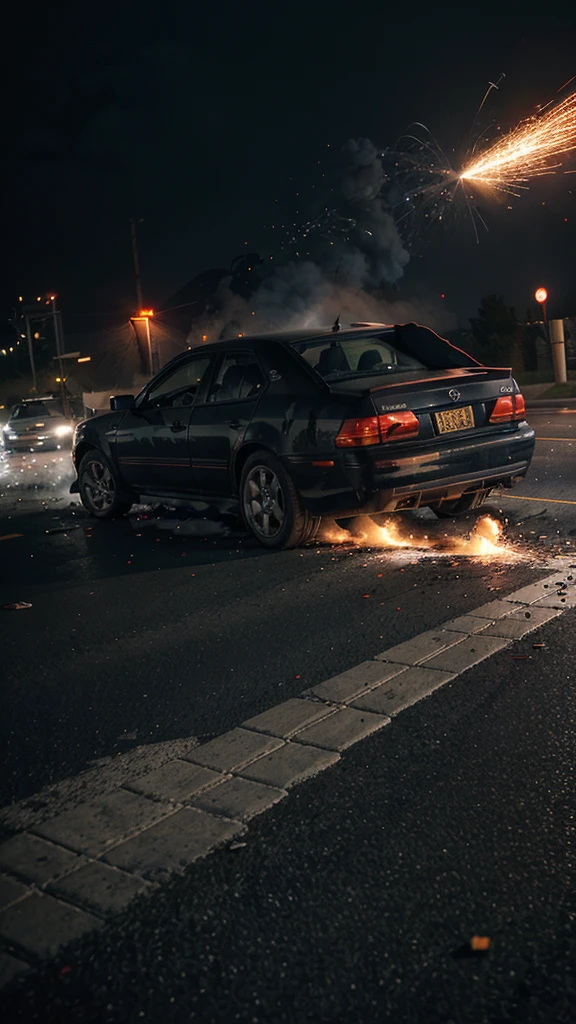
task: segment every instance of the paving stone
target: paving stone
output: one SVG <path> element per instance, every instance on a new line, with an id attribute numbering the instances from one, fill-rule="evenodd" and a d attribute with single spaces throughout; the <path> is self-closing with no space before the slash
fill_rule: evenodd
<path id="1" fill-rule="evenodd" d="M 25 880 L 41 886 L 74 869 L 85 863 L 85 859 L 72 851 L 56 845 L 30 833 L 22 832 L 0 845 L 0 867 Z"/>
<path id="2" fill-rule="evenodd" d="M 201 766 L 195 765 L 183 760 L 175 760 L 165 764 L 160 768 L 125 784 L 125 788 L 152 798 L 169 801 L 182 802 L 208 786 L 222 779 L 222 774 Z"/>
<path id="3" fill-rule="evenodd" d="M 468 634 L 473 634 L 483 630 L 494 621 L 494 618 L 484 617 L 480 617 L 475 614 L 467 614 L 441 624 L 441 630 L 461 632 Z"/>
<path id="4" fill-rule="evenodd" d="M 305 695 L 315 696 L 324 700 L 333 701 L 337 703 L 346 703 L 372 687 L 386 681 L 402 671 L 404 666 L 390 663 L 385 664 L 377 660 L 370 660 L 362 663 L 349 670 L 335 676 L 305 691 Z"/>
<path id="5" fill-rule="evenodd" d="M 287 795 L 285 789 L 273 787 L 238 777 L 228 779 L 204 793 L 192 798 L 192 804 L 210 812 L 245 821 L 267 809 Z"/>
<path id="6" fill-rule="evenodd" d="M 534 607 L 543 607 L 556 608 L 561 610 L 576 607 L 576 588 L 570 588 L 566 590 L 558 588 L 554 588 L 550 594 L 541 598 L 534 603 Z"/>
<path id="7" fill-rule="evenodd" d="M 442 652 L 426 662 L 426 667 L 458 674 L 478 663 L 508 645 L 509 641 L 502 638 L 487 636 L 483 634 L 467 638 L 456 646 Z"/>
<path id="8" fill-rule="evenodd" d="M 0 913 L 0 935 L 3 940 L 20 948 L 25 952 L 43 958 L 55 955 L 60 947 L 85 933 L 101 926 L 102 921 L 98 918 L 48 895 L 33 893 Z"/>
<path id="9" fill-rule="evenodd" d="M 529 610 L 523 610 L 526 606 L 503 619 L 498 621 L 483 631 L 483 636 L 507 637 L 513 639 L 519 639 L 547 621 L 560 615 L 561 611 L 554 608 L 531 605 Z"/>
<path id="10" fill-rule="evenodd" d="M 100 854 L 111 845 L 144 828 L 152 822 L 167 813 L 168 807 L 125 790 L 119 790 L 110 794 L 104 795 L 97 800 L 84 803 L 35 827 L 34 831 L 44 837 L 86 854 L 96 856 Z"/>
<path id="11" fill-rule="evenodd" d="M 27 886 L 15 880 L 4 875 L 0 875 L 0 910 L 27 894 L 29 890 Z"/>
<path id="12" fill-rule="evenodd" d="M 118 912 L 138 894 L 151 888 L 150 883 L 135 875 L 124 872 L 101 862 L 93 862 L 67 876 L 50 886 L 51 892 L 79 906 L 102 916 L 112 915 Z"/>
<path id="13" fill-rule="evenodd" d="M 566 583 L 566 576 L 559 571 L 553 575 L 549 576 L 544 579 L 529 585 L 507 596 L 504 600 L 508 602 L 524 603 L 530 604 L 552 592 L 554 595 L 558 589 L 557 584 Z"/>
<path id="14" fill-rule="evenodd" d="M 498 599 L 471 610 L 469 614 L 475 617 L 493 620 L 498 619 L 511 613 L 513 606 L 505 600 Z"/>
<path id="15" fill-rule="evenodd" d="M 340 760 L 340 755 L 335 752 L 290 742 L 279 749 L 261 758 L 242 770 L 239 774 L 243 777 L 264 783 L 268 785 L 286 789 L 316 774 Z"/>
<path id="16" fill-rule="evenodd" d="M 28 964 L 7 953 L 0 952 L 0 990 L 18 975 L 30 969 Z"/>
<path id="17" fill-rule="evenodd" d="M 468 634 L 442 630 L 440 627 L 438 630 L 424 632 L 407 641 L 386 650 L 375 656 L 379 660 L 395 663 L 399 663 L 408 666 L 417 664 L 445 649 L 455 645 L 466 638 Z"/>
<path id="18" fill-rule="evenodd" d="M 162 881 L 173 871 L 183 871 L 187 865 L 207 854 L 216 846 L 245 831 L 245 826 L 235 821 L 213 815 L 195 808 L 184 808 L 110 851 L 105 858 L 107 862 L 150 879 Z"/>
<path id="19" fill-rule="evenodd" d="M 414 666 L 403 672 L 388 682 L 377 687 L 352 702 L 353 707 L 381 714 L 393 715 L 414 704 L 455 677 L 454 673 L 444 672 L 422 666 Z"/>
<path id="20" fill-rule="evenodd" d="M 377 715 L 351 708 L 341 708 L 327 719 L 306 728 L 294 736 L 294 742 L 308 743 L 328 750 L 339 751 L 345 750 L 351 745 L 390 723 L 390 719 L 382 715 Z"/>
<path id="21" fill-rule="evenodd" d="M 300 698 L 293 698 L 266 711 L 242 723 L 245 728 L 273 735 L 282 738 L 288 738 L 299 729 L 332 713 L 334 709 Z"/>
<path id="22" fill-rule="evenodd" d="M 283 741 L 279 738 L 267 736 L 241 728 L 236 728 L 212 741 L 193 749 L 185 759 L 193 763 L 202 765 L 223 772 L 229 772 L 240 769 L 259 757 L 282 746 Z"/>

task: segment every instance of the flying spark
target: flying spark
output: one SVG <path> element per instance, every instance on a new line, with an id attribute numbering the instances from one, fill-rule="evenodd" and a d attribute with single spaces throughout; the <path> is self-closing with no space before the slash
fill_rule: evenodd
<path id="1" fill-rule="evenodd" d="M 528 181 L 536 177 L 555 173 L 562 165 L 559 157 L 576 149 L 576 91 L 546 113 L 534 116 L 523 122 L 487 150 L 467 163 L 459 175 L 459 181 L 487 185 L 506 192 L 512 192 L 514 188 L 525 188 Z"/>
<path id="2" fill-rule="evenodd" d="M 499 521 L 487 514 L 477 520 L 469 533 L 462 536 L 437 531 L 424 523 L 411 523 L 407 530 L 405 523 L 393 516 L 385 523 L 378 525 L 366 517 L 362 517 L 362 526 L 354 532 L 328 523 L 322 528 L 318 539 L 322 542 L 334 544 L 352 544 L 357 547 L 379 549 L 411 549 L 419 553 L 430 552 L 436 555 L 457 555 L 485 560 L 501 559 L 507 562 L 514 562 L 521 558 L 520 553 L 504 542 L 502 526 Z"/>

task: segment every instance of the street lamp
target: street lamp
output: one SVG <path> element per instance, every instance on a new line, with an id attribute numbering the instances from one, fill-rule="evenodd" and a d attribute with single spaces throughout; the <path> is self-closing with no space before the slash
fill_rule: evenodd
<path id="1" fill-rule="evenodd" d="M 546 328 L 547 320 L 547 308 L 548 292 L 544 287 L 540 287 L 535 291 L 534 296 L 535 300 L 541 305 L 543 314 L 544 323 Z"/>
<path id="2" fill-rule="evenodd" d="M 141 309 L 138 315 L 130 318 L 133 324 L 140 323 L 145 323 L 145 331 L 148 353 L 149 366 L 150 374 L 153 375 L 155 371 L 151 338 L 150 320 L 154 315 L 154 310 L 150 309 Z"/>

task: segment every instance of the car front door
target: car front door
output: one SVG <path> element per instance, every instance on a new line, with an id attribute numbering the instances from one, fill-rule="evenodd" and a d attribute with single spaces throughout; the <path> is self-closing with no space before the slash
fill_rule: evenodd
<path id="1" fill-rule="evenodd" d="M 189 434 L 192 469 L 198 484 L 199 492 L 207 496 L 229 496 L 236 493 L 231 471 L 234 451 L 241 445 L 267 380 L 253 352 L 237 350 L 222 356 L 206 395 L 195 404 L 191 417 Z"/>
<path id="2" fill-rule="evenodd" d="M 157 377 L 137 400 L 133 409 L 126 413 L 118 429 L 116 439 L 116 454 L 121 475 L 128 484 L 141 493 L 164 495 L 193 493 L 196 489 L 191 463 L 188 443 L 189 423 L 197 393 L 211 365 L 211 356 L 204 355 L 192 355 Z"/>

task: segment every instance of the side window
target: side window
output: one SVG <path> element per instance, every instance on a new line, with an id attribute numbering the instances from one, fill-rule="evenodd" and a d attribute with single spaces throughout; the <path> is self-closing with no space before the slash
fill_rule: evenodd
<path id="1" fill-rule="evenodd" d="M 247 352 L 238 352 L 229 354 L 223 358 L 209 392 L 207 402 L 217 402 L 247 399 L 258 395 L 264 386 L 265 380 L 261 370 L 253 355 Z"/>
<path id="2" fill-rule="evenodd" d="M 163 407 L 184 407 L 192 405 L 201 382 L 207 371 L 211 361 L 210 356 L 204 356 L 189 359 L 160 380 L 147 394 L 147 404 L 153 404 Z"/>

